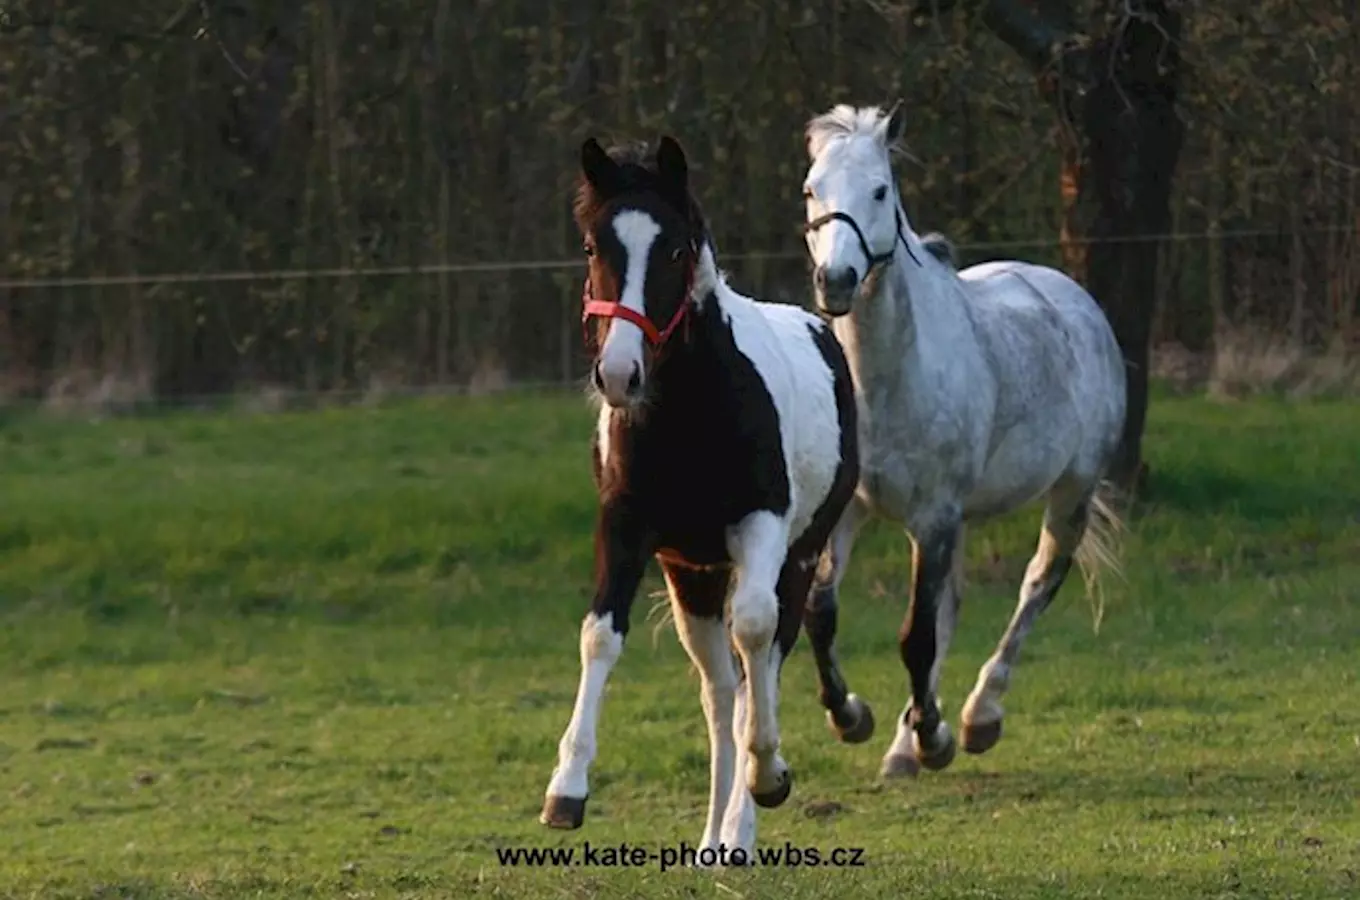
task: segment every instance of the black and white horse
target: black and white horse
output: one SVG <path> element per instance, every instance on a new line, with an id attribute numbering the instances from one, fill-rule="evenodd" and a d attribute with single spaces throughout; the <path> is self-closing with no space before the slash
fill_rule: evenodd
<path id="1" fill-rule="evenodd" d="M 663 137 L 653 153 L 641 145 L 602 149 L 594 138 L 584 142 L 575 214 L 589 260 L 584 315 L 600 344 L 589 379 L 601 403 L 593 449 L 593 474 L 598 493 L 595 594 L 580 631 L 581 674 L 575 704 L 540 816 L 545 825 L 576 829 L 583 821 L 603 690 L 628 633 L 630 611 L 649 558 L 655 558 L 664 574 L 678 636 L 702 677 L 701 697 L 710 739 L 711 794 L 701 849 L 725 848 L 737 864 L 753 851 L 756 804 L 767 808 L 781 805 L 791 791 L 792 775 L 781 755 L 777 716 L 779 672 L 797 637 L 819 557 L 860 476 L 852 378 L 839 344 L 821 319 L 791 305 L 758 302 L 733 290 L 719 271 L 703 214 L 689 189 L 686 156 L 673 138 Z"/>

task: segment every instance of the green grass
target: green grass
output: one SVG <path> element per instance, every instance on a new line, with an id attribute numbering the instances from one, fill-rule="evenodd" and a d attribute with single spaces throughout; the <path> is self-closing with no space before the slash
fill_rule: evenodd
<path id="1" fill-rule="evenodd" d="M 835 897 L 857 887 L 876 897 L 1342 898 L 1360 896 L 1360 414 L 1357 405 L 1157 398 L 1147 438 L 1156 492 L 1129 529 L 1125 583 L 1111 583 L 1100 630 L 1075 578 L 1029 639 L 1009 698 L 1006 736 L 993 752 L 905 784 L 880 785 L 875 772 L 906 690 L 896 645 L 910 555 L 900 531 L 884 523 L 862 539 L 844 593 L 841 648 L 848 679 L 877 711 L 880 730 L 869 745 L 840 746 L 824 727 L 805 641 L 784 672 L 783 745 L 798 780 L 788 805 L 759 815 L 760 846 L 863 847 L 865 867 L 719 872 L 501 867 L 494 849 L 630 842 L 654 849 L 699 840 L 706 808 L 707 747 L 696 680 L 671 632 L 655 633 L 644 619 L 655 598 L 639 596 L 634 631 L 607 695 L 588 820 L 580 833 L 547 832 L 535 820 L 577 680 L 576 635 L 590 589 L 589 416 L 580 398 L 523 395 L 267 415 L 186 414 L 80 422 L 14 415 L 0 423 L 0 897 L 69 897 Z M 1038 525 L 1034 509 L 970 532 L 970 582 L 942 693 L 952 719 L 1008 616 Z"/>

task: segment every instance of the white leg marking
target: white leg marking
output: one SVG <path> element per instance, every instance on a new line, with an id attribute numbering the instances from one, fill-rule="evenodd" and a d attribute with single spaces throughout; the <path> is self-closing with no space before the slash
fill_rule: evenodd
<path id="1" fill-rule="evenodd" d="M 633 311 L 645 315 L 645 284 L 651 247 L 662 229 L 649 214 L 636 210 L 626 210 L 613 219 L 613 228 L 626 254 L 626 269 L 622 276 L 621 293 L 618 302 Z M 628 384 L 636 372 L 640 376 L 643 364 L 643 332 L 638 326 L 628 321 L 616 318 L 611 323 L 599 355 L 599 372 L 605 396 L 611 404 L 622 404 L 626 400 Z"/>
<path id="2" fill-rule="evenodd" d="M 921 741 L 915 731 L 907 723 L 907 717 L 912 705 L 910 699 L 903 708 L 898 717 L 894 738 L 883 758 L 880 774 L 885 777 L 915 776 L 919 771 L 919 764 Z M 953 738 L 948 724 L 944 719 L 944 705 L 936 699 L 941 712 L 941 717 L 931 741 L 932 746 L 942 747 Z"/>
<path id="3" fill-rule="evenodd" d="M 736 587 L 731 602 L 731 630 L 747 674 L 748 720 L 741 738 L 750 754 L 745 775 L 749 789 L 757 794 L 773 792 L 787 777 L 788 767 L 778 754 L 779 740 L 777 717 L 777 653 L 774 642 L 778 619 L 778 605 L 775 589 L 788 547 L 788 526 L 772 513 L 763 511 L 749 515 L 729 535 L 730 550 L 737 567 Z"/>
<path id="4" fill-rule="evenodd" d="M 612 612 L 599 617 L 592 612 L 583 621 L 580 638 L 581 675 L 572 716 L 559 744 L 558 761 L 545 795 L 582 799 L 588 796 L 588 770 L 596 755 L 596 735 L 603 692 L 610 672 L 621 654 L 623 639 L 613 628 Z"/>
<path id="5" fill-rule="evenodd" d="M 743 778 L 733 778 L 721 826 L 720 841 L 726 848 L 730 859 L 733 850 L 740 847 L 745 853 L 748 861 L 752 860 L 756 836 L 756 820 L 755 805 L 750 792 Z M 737 686 L 732 723 L 734 733 L 744 735 L 747 730 L 749 709 L 746 684 L 745 680 Z M 749 755 L 743 739 L 736 742 L 735 771 L 743 774 L 748 766 Z"/>
<path id="6" fill-rule="evenodd" d="M 882 774 L 889 776 L 909 774 L 914 775 L 918 768 L 915 759 L 914 731 L 906 724 L 906 719 L 912 705 L 909 699 L 897 718 L 896 728 L 893 740 L 884 756 Z"/>
<path id="7" fill-rule="evenodd" d="M 733 776 L 737 753 L 732 730 L 737 679 L 727 628 L 721 618 L 711 619 L 692 617 L 679 608 L 672 588 L 672 600 L 677 630 L 680 640 L 698 669 L 702 678 L 701 698 L 710 740 L 710 792 L 708 812 L 701 848 L 717 849 L 724 812 L 732 792 Z"/>

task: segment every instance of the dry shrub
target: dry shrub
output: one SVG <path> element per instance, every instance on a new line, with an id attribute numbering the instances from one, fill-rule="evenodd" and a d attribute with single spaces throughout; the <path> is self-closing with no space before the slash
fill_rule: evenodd
<path id="1" fill-rule="evenodd" d="M 154 402 L 155 394 L 151 377 L 144 373 L 98 372 L 91 369 L 71 369 L 53 378 L 42 400 L 42 409 L 61 415 L 111 415 L 128 412 Z"/>
<path id="2" fill-rule="evenodd" d="M 295 392 L 284 386 L 264 383 L 241 389 L 235 392 L 232 405 L 239 411 L 251 414 L 272 414 L 286 411 L 293 408 Z"/>
<path id="3" fill-rule="evenodd" d="M 1202 390 L 1207 383 L 1212 369 L 1212 358 L 1210 354 L 1193 352 L 1180 343 L 1168 343 L 1153 349 L 1151 356 L 1151 375 L 1152 379 L 1178 392 L 1194 392 Z"/>
<path id="4" fill-rule="evenodd" d="M 1264 395 L 1284 396 L 1294 399 L 1336 396 L 1360 392 L 1360 354 L 1348 350 L 1339 342 L 1323 351 L 1302 346 L 1286 337 L 1260 329 L 1239 328 L 1218 333 L 1211 352 L 1194 352 L 1179 344 L 1166 344 L 1155 348 L 1151 356 L 1151 377 L 1173 391 L 1184 393 L 1204 392 L 1214 399 L 1230 399 Z"/>
<path id="5" fill-rule="evenodd" d="M 1282 395 L 1297 399 L 1330 396 L 1354 392 L 1360 389 L 1360 357 L 1338 342 L 1324 351 L 1311 350 L 1280 334 L 1253 328 L 1222 330 L 1217 336 L 1207 388 L 1210 397 L 1237 398 L 1263 394 Z"/>
<path id="6" fill-rule="evenodd" d="M 476 396 L 502 392 L 511 386 L 509 371 L 500 358 L 493 352 L 488 352 L 482 356 L 472 373 L 467 386 L 467 395 Z"/>

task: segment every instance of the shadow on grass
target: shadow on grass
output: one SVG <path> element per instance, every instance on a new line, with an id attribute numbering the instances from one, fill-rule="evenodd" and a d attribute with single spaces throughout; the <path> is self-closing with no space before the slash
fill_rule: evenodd
<path id="1" fill-rule="evenodd" d="M 1206 465 L 1182 465 L 1159 468 L 1152 477 L 1146 490 L 1139 497 L 1135 509 L 1137 519 L 1156 512 L 1174 512 L 1190 516 L 1233 515 L 1259 523 L 1285 521 L 1306 515 L 1310 517 L 1342 516 L 1359 511 L 1354 500 L 1336 485 L 1319 480 L 1305 473 L 1294 473 L 1288 481 L 1249 477 L 1238 472 Z"/>

